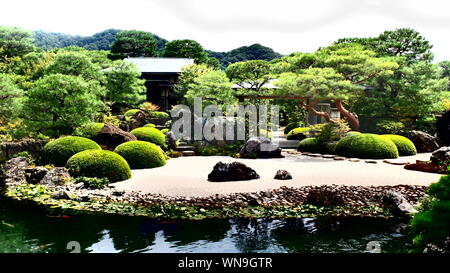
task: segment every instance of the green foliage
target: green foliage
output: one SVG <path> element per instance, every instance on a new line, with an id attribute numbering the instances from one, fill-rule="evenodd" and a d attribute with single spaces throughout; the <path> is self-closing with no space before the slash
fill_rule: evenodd
<path id="1" fill-rule="evenodd" d="M 91 139 L 98 135 L 103 127 L 104 127 L 104 123 L 89 123 L 84 125 L 79 128 L 77 128 L 76 132 L 77 136 L 83 136 L 81 137 L 91 138 Z"/>
<path id="2" fill-rule="evenodd" d="M 316 138 L 321 142 L 335 141 L 339 140 L 347 135 L 347 134 L 350 130 L 350 128 L 347 123 L 343 120 L 337 120 L 339 121 L 331 122 L 324 124 L 316 134 Z"/>
<path id="3" fill-rule="evenodd" d="M 79 77 L 59 74 L 45 76 L 45 77 L 35 82 L 32 89 L 29 90 L 24 102 L 23 112 L 24 122 L 30 132 L 41 132 L 49 136 L 55 137 L 65 134 L 71 134 L 75 128 L 92 121 L 99 110 L 103 105 L 99 98 L 104 89 L 95 81 L 87 81 Z"/>
<path id="4" fill-rule="evenodd" d="M 393 134 L 402 135 L 406 133 L 406 129 L 405 125 L 401 122 L 396 121 L 384 120 L 377 123 L 376 126 L 377 133 L 382 134 Z"/>
<path id="5" fill-rule="evenodd" d="M 84 183 L 84 185 L 86 188 L 95 189 L 101 189 L 105 187 L 105 186 L 109 184 L 109 179 L 105 177 L 101 178 L 93 177 L 87 177 L 81 176 L 74 179 L 74 183 Z"/>
<path id="6" fill-rule="evenodd" d="M 44 147 L 42 151 L 42 161 L 46 164 L 50 163 L 56 166 L 64 166 L 69 158 L 75 154 L 82 151 L 93 149 L 102 149 L 99 145 L 93 141 L 87 138 L 75 136 L 69 136 L 65 137 L 62 137 L 52 141 L 48 142 Z"/>
<path id="7" fill-rule="evenodd" d="M 428 192 L 433 199 L 426 201 L 426 205 L 422 205 L 419 213 L 415 214 L 411 222 L 411 233 L 414 237 L 413 241 L 418 251 L 422 252 L 424 248 L 431 244 L 437 247 L 442 247 L 442 243 L 450 237 L 450 175 L 442 176 L 439 181 L 430 185 Z"/>
<path id="8" fill-rule="evenodd" d="M 361 134 L 361 132 L 355 131 L 350 131 L 345 135 L 357 135 Z"/>
<path id="9" fill-rule="evenodd" d="M 286 127 L 284 129 L 284 134 L 287 134 L 293 129 L 301 127 L 303 127 L 306 125 L 302 122 L 298 121 L 296 122 L 292 122 L 286 125 Z"/>
<path id="10" fill-rule="evenodd" d="M 147 123 L 149 124 L 145 124 L 143 127 L 157 128 L 156 127 L 156 125 L 151 123 Z M 169 129 L 165 129 L 161 130 L 162 133 L 166 133 L 162 131 L 164 130 L 168 130 Z"/>
<path id="11" fill-rule="evenodd" d="M 150 118 L 167 119 L 171 118 L 169 117 L 171 116 L 167 113 L 165 112 L 161 112 L 155 111 L 154 112 L 150 112 L 149 114 Z"/>
<path id="12" fill-rule="evenodd" d="M 105 74 L 106 78 L 106 90 L 105 100 L 111 105 L 118 103 L 128 105 L 136 105 L 145 100 L 146 94 L 145 80 L 140 79 L 141 73 L 136 66 L 132 63 L 118 60 L 114 62 L 112 66 L 106 70 Z"/>
<path id="13" fill-rule="evenodd" d="M 35 159 L 26 151 L 21 151 L 23 152 L 19 152 L 11 156 L 11 158 L 24 157 L 26 158 L 29 165 L 33 165 L 35 163 Z"/>
<path id="14" fill-rule="evenodd" d="M 273 51 L 271 48 L 263 46 L 259 44 L 252 44 L 254 45 L 240 47 L 232 50 L 228 52 L 218 52 L 208 51 L 208 55 L 215 58 L 219 59 L 222 64 L 224 68 L 233 63 L 251 60 L 263 60 L 270 61 L 274 59 L 280 58 L 282 55 Z"/>
<path id="15" fill-rule="evenodd" d="M 310 131 L 310 128 L 306 127 L 299 127 L 301 128 L 296 128 L 291 130 L 288 134 L 286 138 L 288 140 L 302 140 L 308 137 L 309 136 L 308 132 Z"/>
<path id="16" fill-rule="evenodd" d="M 125 159 L 116 153 L 109 151 L 99 149 L 95 150 L 88 150 L 80 152 L 74 155 L 67 161 L 66 168 L 68 168 L 70 174 L 75 177 L 85 176 L 86 177 L 108 178 L 110 183 L 121 181 L 131 178 L 131 173 L 130 168 Z"/>
<path id="17" fill-rule="evenodd" d="M 32 43 L 33 39 L 32 33 L 29 31 L 14 27 L 0 26 L 0 73 L 3 69 L 3 65 L 9 63 L 14 60 L 14 58 L 20 57 L 36 49 Z"/>
<path id="18" fill-rule="evenodd" d="M 381 135 L 391 140 L 396 146 L 398 150 L 400 156 L 408 156 L 417 154 L 417 151 L 415 146 L 413 142 L 407 138 L 403 136 L 389 134 L 391 135 Z"/>
<path id="19" fill-rule="evenodd" d="M 165 46 L 165 50 L 163 56 L 168 57 L 187 58 L 194 59 L 196 63 L 205 63 L 207 60 L 207 54 L 199 43 L 193 40 L 183 39 L 185 40 L 174 40 L 167 42 Z"/>
<path id="20" fill-rule="evenodd" d="M 64 51 L 56 55 L 52 63 L 46 68 L 44 73 L 48 75 L 53 74 L 61 74 L 73 76 L 79 76 L 86 80 L 97 80 L 102 81 L 104 76 L 100 71 L 100 67 L 96 64 L 92 63 L 91 59 L 85 54 L 78 52 L 74 51 L 64 52 Z"/>
<path id="21" fill-rule="evenodd" d="M 335 148 L 336 154 L 347 157 L 354 157 L 364 159 L 379 159 L 394 158 L 398 158 L 399 153 L 395 144 L 389 139 L 378 135 L 372 134 L 353 134 L 345 137 L 339 140 Z"/>
<path id="22" fill-rule="evenodd" d="M 115 148 L 114 152 L 115 152 L 122 156 L 128 163 L 131 169 L 140 169 L 153 168 L 163 166 L 167 163 L 166 162 L 165 157 L 160 147 L 156 146 L 155 144 L 144 141 L 130 141 L 121 144 Z"/>
<path id="23" fill-rule="evenodd" d="M 183 67 L 182 68 L 182 72 L 179 78 L 178 82 L 174 87 L 174 95 L 180 100 L 184 99 L 184 97 L 190 88 L 190 85 L 193 84 L 195 79 L 201 75 L 207 72 L 215 70 L 213 68 L 205 64 L 193 64 Z"/>
<path id="24" fill-rule="evenodd" d="M 192 83 L 190 83 L 185 97 L 189 104 L 193 104 L 194 98 L 197 97 L 203 97 L 203 105 L 212 104 L 225 104 L 227 105 L 235 103 L 237 100 L 231 87 L 232 85 L 225 73 L 226 72 L 213 70 L 202 73 L 193 79 Z"/>
<path id="25" fill-rule="evenodd" d="M 166 146 L 165 141 L 165 135 L 159 130 L 155 128 L 146 127 L 143 127 L 132 130 L 130 133 L 134 135 L 135 135 L 138 140 L 151 142 L 164 148 Z"/>
<path id="26" fill-rule="evenodd" d="M 299 144 L 297 150 L 301 152 L 320 153 L 322 153 L 324 150 L 322 143 L 320 143 L 316 138 L 308 137 L 310 138 L 303 139 Z"/>
<path id="27" fill-rule="evenodd" d="M 131 117 L 135 115 L 137 113 L 141 111 L 140 109 L 131 109 L 127 111 L 124 113 L 125 118 L 126 117 Z"/>
<path id="28" fill-rule="evenodd" d="M 249 92 L 253 91 L 258 93 L 261 88 L 263 88 L 264 84 L 268 83 L 270 79 L 270 75 L 271 69 L 270 65 L 268 61 L 260 60 L 252 60 L 248 61 L 242 62 L 237 62 L 230 65 L 226 68 L 225 72 L 229 79 L 237 84 L 246 90 L 245 93 L 247 96 Z"/>
<path id="29" fill-rule="evenodd" d="M 196 154 L 202 156 L 225 156 L 236 157 L 240 150 L 243 144 L 240 142 L 236 143 L 223 145 L 207 145 L 201 146 L 196 149 Z"/>
<path id="30" fill-rule="evenodd" d="M 20 112 L 24 93 L 24 91 L 17 86 L 11 76 L 7 74 L 0 74 L 0 123 L 6 123 L 12 121 L 18 117 Z"/>
<path id="31" fill-rule="evenodd" d="M 116 34 L 116 39 L 111 46 L 111 58 L 116 59 L 122 59 L 128 57 L 153 57 L 157 55 L 157 48 L 156 41 L 152 34 L 147 32 L 134 30 L 130 30 L 126 31 L 122 31 Z"/>

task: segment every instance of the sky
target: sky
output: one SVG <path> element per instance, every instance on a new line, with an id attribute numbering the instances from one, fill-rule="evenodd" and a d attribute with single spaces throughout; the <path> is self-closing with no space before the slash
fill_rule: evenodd
<path id="1" fill-rule="evenodd" d="M 270 47 L 282 54 L 288 54 L 294 52 L 312 52 L 323 46 L 327 46 L 339 38 L 377 36 L 385 30 L 391 30 L 402 27 L 409 27 L 418 31 L 432 43 L 436 61 L 450 60 L 450 1 L 443 0 L 293 0 L 72 0 L 2 0 L 1 6 L 0 25 L 16 26 L 32 30 L 41 30 L 86 36 L 111 28 L 122 29 L 134 29 L 148 31 L 168 40 L 179 39 L 193 39 L 199 42 L 207 49 L 217 51 L 228 51 L 237 47 L 257 43 Z"/>

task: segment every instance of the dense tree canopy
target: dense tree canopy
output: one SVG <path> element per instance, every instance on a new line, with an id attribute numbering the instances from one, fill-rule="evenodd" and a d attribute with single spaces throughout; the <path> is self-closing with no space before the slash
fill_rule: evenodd
<path id="1" fill-rule="evenodd" d="M 21 100 L 23 96 L 23 91 L 15 83 L 11 75 L 5 74 L 0 74 L 0 123 L 7 122 L 11 121 L 18 116 L 20 107 Z"/>
<path id="2" fill-rule="evenodd" d="M 111 47 L 111 57 L 115 59 L 122 59 L 128 57 L 152 57 L 157 56 L 157 48 L 156 41 L 152 34 L 147 32 L 134 30 L 127 31 L 122 31 L 116 34 L 116 38 Z"/>
<path id="3" fill-rule="evenodd" d="M 270 61 L 274 59 L 282 57 L 282 54 L 276 53 L 273 49 L 263 46 L 259 44 L 252 44 L 254 45 L 240 47 L 232 50 L 228 52 L 218 52 L 208 51 L 209 57 L 214 57 L 220 60 L 224 68 L 233 63 L 238 62 L 250 60 L 263 60 Z"/>
<path id="4" fill-rule="evenodd" d="M 8 62 L 8 59 L 16 57 L 19 57 L 31 52 L 35 49 L 33 43 L 33 36 L 32 32 L 25 30 L 13 27 L 6 27 L 0 26 L 0 62 Z"/>
<path id="5" fill-rule="evenodd" d="M 267 83 L 269 82 L 270 78 L 271 67 L 269 61 L 259 60 L 251 60 L 251 61 L 232 63 L 234 64 L 229 65 L 225 71 L 230 80 L 241 86 L 243 88 L 248 88 L 249 90 L 253 90 L 257 92 Z"/>
<path id="6" fill-rule="evenodd" d="M 183 39 L 185 40 L 175 40 L 168 42 L 165 46 L 165 50 L 163 56 L 166 57 L 170 57 L 187 58 L 194 59 L 196 63 L 202 63 L 206 62 L 207 58 L 207 54 L 199 43 L 193 40 Z"/>

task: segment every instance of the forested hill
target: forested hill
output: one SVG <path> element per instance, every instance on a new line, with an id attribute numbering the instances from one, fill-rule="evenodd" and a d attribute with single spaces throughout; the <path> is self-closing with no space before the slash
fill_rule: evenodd
<path id="1" fill-rule="evenodd" d="M 35 38 L 34 44 L 39 47 L 46 50 L 70 46 L 79 46 L 91 50 L 109 50 L 111 45 L 116 40 L 116 34 L 122 30 L 115 29 L 109 29 L 90 36 L 77 36 L 59 33 L 49 32 L 39 30 L 34 32 Z M 254 45 L 240 47 L 227 52 L 218 52 L 207 50 L 208 56 L 218 58 L 224 68 L 225 67 L 232 63 L 241 61 L 252 60 L 271 60 L 283 56 L 272 49 L 258 44 L 252 44 Z M 153 34 L 157 42 L 158 51 L 163 52 L 167 40 Z"/>

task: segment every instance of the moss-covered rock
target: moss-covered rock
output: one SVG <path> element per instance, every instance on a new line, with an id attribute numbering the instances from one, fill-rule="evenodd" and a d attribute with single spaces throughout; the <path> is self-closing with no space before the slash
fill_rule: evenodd
<path id="1" fill-rule="evenodd" d="M 353 134 L 340 139 L 336 146 L 335 151 L 338 155 L 348 157 L 353 157 L 365 159 L 375 159 L 396 158 L 400 155 L 395 144 L 389 139 L 385 137 L 379 135 L 373 134 Z"/>
<path id="2" fill-rule="evenodd" d="M 159 130 L 155 128 L 146 127 L 142 127 L 132 130 L 130 133 L 134 135 L 138 140 L 151 142 L 162 147 L 165 147 L 165 135 Z"/>
<path id="3" fill-rule="evenodd" d="M 102 150 L 89 150 L 80 152 L 72 156 L 67 162 L 66 167 L 71 175 L 75 177 L 80 177 L 82 176 L 87 177 L 108 178 L 110 183 L 125 180 L 131 178 L 131 173 L 130 168 L 126 160 L 118 154 L 110 151 Z"/>
<path id="4" fill-rule="evenodd" d="M 131 169 L 138 169 L 153 168 L 163 166 L 166 164 L 166 160 L 161 148 L 152 143 L 144 141 L 131 141 L 122 144 L 116 147 L 115 152 L 123 157 L 128 163 Z"/>
<path id="5" fill-rule="evenodd" d="M 298 151 L 303 152 L 318 153 L 322 153 L 324 152 L 324 148 L 322 144 L 315 138 L 310 137 L 310 138 L 303 139 L 299 144 L 298 147 Z"/>
<path id="6" fill-rule="evenodd" d="M 381 135 L 391 140 L 396 146 L 398 150 L 400 156 L 405 156 L 416 155 L 417 151 L 415 146 L 413 142 L 407 138 L 403 136 L 397 135 L 391 135 L 387 134 L 389 135 Z"/>
<path id="7" fill-rule="evenodd" d="M 306 127 L 299 127 L 301 128 L 296 128 L 291 130 L 288 134 L 286 138 L 288 140 L 302 140 L 308 137 L 308 133 L 310 130 L 310 128 Z"/>
<path id="8" fill-rule="evenodd" d="M 48 142 L 44 147 L 42 151 L 42 159 L 45 164 L 52 164 L 56 166 L 64 166 L 69 158 L 74 155 L 82 151 L 94 149 L 101 150 L 101 147 L 95 142 L 87 138 L 75 136 L 69 136 L 65 137 L 62 137 L 52 141 Z"/>

